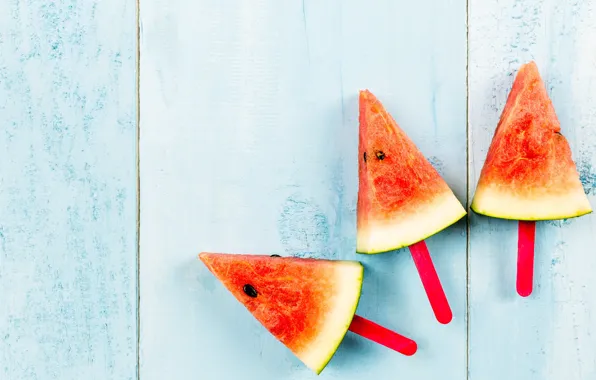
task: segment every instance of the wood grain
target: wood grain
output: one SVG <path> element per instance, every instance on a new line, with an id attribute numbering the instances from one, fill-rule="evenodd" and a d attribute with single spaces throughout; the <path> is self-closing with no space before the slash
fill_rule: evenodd
<path id="1" fill-rule="evenodd" d="M 355 214 L 357 187 L 358 90 L 368 88 L 375 93 L 453 188 L 462 203 L 466 203 L 466 106 L 465 99 L 466 41 L 465 1 L 314 1 L 292 2 L 266 1 L 197 2 L 188 0 L 141 1 L 141 260 L 141 379 L 304 379 L 316 377 L 265 331 L 195 258 L 201 250 L 243 253 L 268 253 L 362 260 L 366 266 L 364 290 L 358 313 L 417 340 L 420 350 L 414 357 L 405 357 L 350 333 L 320 378 L 333 379 L 393 378 L 396 374 L 405 379 L 461 379 L 466 377 L 466 247 L 465 220 L 427 241 L 455 314 L 450 326 L 437 324 L 407 249 L 373 257 L 355 254 Z"/>
<path id="2" fill-rule="evenodd" d="M 592 214 L 581 218 L 537 223 L 534 292 L 527 300 L 517 296 L 515 290 L 517 222 L 471 215 L 470 257 L 470 327 L 469 378 L 473 380 L 509 379 L 572 380 L 596 378 L 596 336 L 593 332 L 596 321 L 596 284 L 595 273 L 596 219 Z M 596 205 L 596 131 L 594 127 L 596 120 L 596 12 L 593 2 L 544 0 L 494 0 L 488 1 L 470 0 L 469 69 L 470 191 L 474 190 L 493 133 L 518 67 L 530 59 L 536 60 L 561 123 L 563 135 L 569 140 L 581 178 L 592 205 Z"/>
<path id="3" fill-rule="evenodd" d="M 97 1 L 32 1 L 6 0 L 0 7 L 0 372 L 0 378 L 8 380 L 47 379 L 136 379 L 136 193 L 135 14 L 134 3 L 113 0 Z"/>

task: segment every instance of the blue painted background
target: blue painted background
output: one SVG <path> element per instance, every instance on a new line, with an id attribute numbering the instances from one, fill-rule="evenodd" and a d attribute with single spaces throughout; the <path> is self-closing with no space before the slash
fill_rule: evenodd
<path id="1" fill-rule="evenodd" d="M 407 249 L 372 257 L 355 254 L 355 213 L 357 189 L 358 90 L 367 88 L 374 92 L 452 188 L 462 204 L 469 204 L 494 130 L 518 66 L 531 58 L 537 61 L 574 154 L 586 193 L 596 206 L 596 10 L 590 2 L 560 2 L 555 0 L 343 1 L 239 1 L 141 0 L 139 4 L 120 0 L 2 0 L 0 8 L 0 379 L 296 380 L 317 378 L 259 325 L 195 258 L 199 251 L 264 253 L 361 260 L 365 266 L 365 281 L 358 313 L 417 340 L 420 351 L 408 358 L 349 333 L 320 379 L 475 379 L 596 380 L 596 277 L 596 219 L 592 216 L 537 224 L 535 292 L 526 300 L 515 294 L 516 223 L 473 215 L 426 240 L 454 312 L 454 321 L 445 327 L 436 322 Z"/>
<path id="2" fill-rule="evenodd" d="M 136 48 L 134 3 L 119 1 L 32 1 L 4 0 L 0 3 L 0 380 L 41 379 L 135 379 L 137 363 L 137 225 L 136 156 Z"/>

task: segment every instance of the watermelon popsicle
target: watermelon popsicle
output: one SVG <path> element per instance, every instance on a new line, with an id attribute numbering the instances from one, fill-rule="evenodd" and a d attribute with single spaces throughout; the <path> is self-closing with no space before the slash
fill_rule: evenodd
<path id="1" fill-rule="evenodd" d="M 357 253 L 374 254 L 409 247 L 411 253 L 436 319 L 441 323 L 446 324 L 452 320 L 452 312 L 424 240 L 453 224 L 466 215 L 466 211 L 443 179 L 387 111 L 378 99 L 368 90 L 362 90 L 359 99 L 359 182 L 357 212 Z"/>
<path id="2" fill-rule="evenodd" d="M 198 257 L 220 281 L 270 333 L 294 353 L 303 363 L 317 374 L 321 373 L 336 351 L 348 330 L 408 356 L 413 355 L 418 348 L 414 341 L 355 314 L 360 297 L 364 272 L 363 266 L 358 261 L 348 261 L 282 257 L 275 255 L 229 254 L 201 252 Z"/>
<path id="3" fill-rule="evenodd" d="M 518 220 L 518 252 L 516 290 L 520 296 L 527 297 L 532 293 L 533 284 L 534 250 L 536 221 L 562 219 L 582 216 L 593 211 L 584 191 L 577 170 L 573 161 L 570 146 L 561 132 L 560 124 L 535 62 L 531 61 L 521 66 L 516 76 L 491 142 L 480 176 L 471 207 L 474 212 L 496 218 Z"/>

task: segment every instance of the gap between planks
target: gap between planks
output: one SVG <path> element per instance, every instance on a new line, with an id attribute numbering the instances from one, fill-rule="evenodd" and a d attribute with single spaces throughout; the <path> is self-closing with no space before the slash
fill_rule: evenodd
<path id="1" fill-rule="evenodd" d="M 471 134 L 470 123 L 470 102 L 469 79 L 470 53 L 470 0 L 466 0 L 466 81 L 465 85 L 466 91 L 466 207 L 468 214 L 466 218 L 466 296 L 465 300 L 466 308 L 466 314 L 465 318 L 466 324 L 466 357 L 465 361 L 466 371 L 466 380 L 470 379 L 470 286 L 470 246 L 471 242 L 470 235 L 471 231 L 470 218 L 470 214 L 471 210 L 470 205 L 471 192 L 470 179 L 471 164 L 470 147 Z"/>
<path id="2" fill-rule="evenodd" d="M 136 270 L 136 355 L 136 379 L 140 380 L 140 325 L 141 321 L 140 310 L 140 246 L 140 217 L 141 207 L 140 199 L 141 195 L 140 168 L 140 111 L 141 107 L 140 100 L 140 14 L 140 0 L 135 0 L 135 6 L 136 52 L 136 133 L 136 175 L 137 197 L 136 234 L 137 245 L 136 248 L 136 261 L 137 265 Z"/>

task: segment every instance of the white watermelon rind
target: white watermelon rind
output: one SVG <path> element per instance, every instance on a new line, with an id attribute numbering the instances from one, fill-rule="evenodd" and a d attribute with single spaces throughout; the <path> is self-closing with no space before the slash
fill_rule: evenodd
<path id="1" fill-rule="evenodd" d="M 415 213 L 397 214 L 393 220 L 370 221 L 364 226 L 358 226 L 356 252 L 362 254 L 379 254 L 403 248 L 424 240 L 454 224 L 468 214 L 460 202 L 451 191 L 447 191 L 417 208 Z"/>
<path id="2" fill-rule="evenodd" d="M 356 261 L 338 261 L 333 265 L 336 269 L 337 283 L 337 288 L 340 292 L 337 296 L 336 307 L 331 308 L 332 312 L 322 323 L 329 327 L 323 327 L 316 340 L 312 343 L 303 351 L 295 354 L 303 363 L 318 375 L 322 372 L 334 355 L 348 331 L 353 318 L 358 306 L 361 294 L 364 274 L 364 268 L 360 262 Z"/>
<path id="3" fill-rule="evenodd" d="M 526 189 L 523 195 L 501 190 L 496 186 L 479 186 L 474 196 L 471 208 L 475 213 L 501 219 L 533 221 L 569 219 L 592 213 L 592 208 L 579 180 L 577 186 L 564 193 L 553 194 L 543 189 L 535 189 L 533 196 L 531 191 Z"/>

